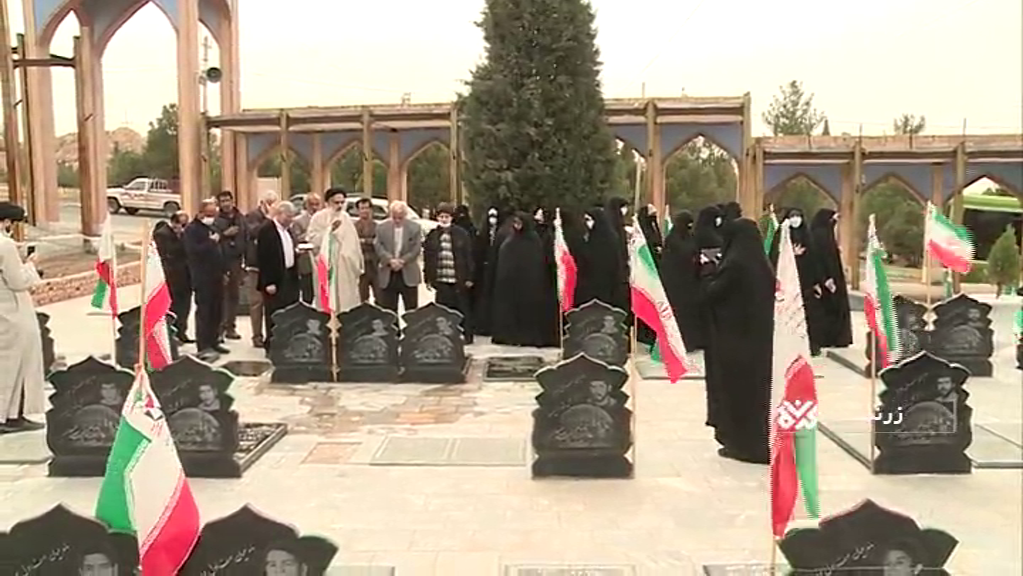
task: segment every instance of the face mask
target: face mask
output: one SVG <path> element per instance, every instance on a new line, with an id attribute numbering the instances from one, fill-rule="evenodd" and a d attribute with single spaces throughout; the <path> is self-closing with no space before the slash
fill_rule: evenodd
<path id="1" fill-rule="evenodd" d="M 440 221 L 438 223 L 439 227 L 443 228 L 447 228 L 450 226 L 451 222 L 449 221 L 444 222 Z"/>
<path id="2" fill-rule="evenodd" d="M 626 216 L 628 213 L 628 206 L 622 206 L 620 209 L 621 214 L 622 216 Z"/>
<path id="3" fill-rule="evenodd" d="M 592 229 L 594 224 L 593 218 L 587 217 L 584 220 L 585 225 L 588 229 Z"/>
<path id="4" fill-rule="evenodd" d="M 789 218 L 790 224 L 790 225 L 795 228 L 799 228 L 801 226 L 802 222 L 802 217 L 800 216 L 793 216 Z"/>
<path id="5" fill-rule="evenodd" d="M 490 216 L 488 219 L 489 224 L 492 225 L 496 225 L 497 223 L 497 217 L 495 216 Z"/>
<path id="6" fill-rule="evenodd" d="M 214 222 L 216 218 L 210 217 L 204 217 L 200 219 L 202 223 L 207 226 L 211 226 Z"/>
<path id="7" fill-rule="evenodd" d="M 720 217 L 716 217 L 715 221 L 715 225 L 716 227 L 720 227 L 722 225 L 723 219 L 723 218 L 719 216 Z"/>

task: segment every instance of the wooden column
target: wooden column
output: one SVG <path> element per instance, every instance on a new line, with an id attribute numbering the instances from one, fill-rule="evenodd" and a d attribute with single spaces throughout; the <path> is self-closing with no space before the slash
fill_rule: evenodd
<path id="1" fill-rule="evenodd" d="M 311 139 L 311 152 L 312 156 L 311 163 L 311 191 L 319 194 L 323 194 L 327 187 L 324 182 L 325 178 L 324 161 L 322 147 L 322 134 L 318 132 L 312 134 Z"/>
<path id="2" fill-rule="evenodd" d="M 841 249 L 842 263 L 846 271 L 846 278 L 850 278 L 852 269 L 858 265 L 859 259 L 859 252 L 856 248 L 856 224 L 855 203 L 856 187 L 854 178 L 852 162 L 842 167 L 842 184 L 839 208 L 839 245 Z"/>
<path id="3" fill-rule="evenodd" d="M 849 217 L 852 221 L 853 249 L 850 262 L 854 263 L 850 270 L 850 285 L 853 290 L 859 290 L 860 276 L 859 249 L 863 233 L 860 227 L 860 213 L 862 202 L 862 184 L 863 156 L 862 141 L 858 139 L 853 149 L 853 160 L 851 170 L 854 194 L 853 199 L 853 210 Z"/>
<path id="4" fill-rule="evenodd" d="M 967 184 L 967 177 L 966 173 L 967 165 L 967 153 L 965 139 L 955 150 L 955 187 L 952 202 L 951 218 L 954 223 L 962 226 L 964 213 L 963 194 L 965 188 Z M 953 273 L 952 277 L 953 287 L 953 292 L 958 294 L 961 290 L 961 275 L 957 273 Z"/>
<path id="5" fill-rule="evenodd" d="M 184 209 L 190 213 L 197 211 L 201 194 L 200 171 L 200 147 L 199 50 L 199 0 L 178 0 L 177 34 L 178 122 L 179 184 Z"/>
<path id="6" fill-rule="evenodd" d="M 663 187 L 664 171 L 663 167 L 659 125 L 657 121 L 658 112 L 654 100 L 648 100 L 646 107 L 646 119 L 648 146 L 646 161 L 646 174 L 648 181 L 650 202 L 656 207 L 659 213 L 664 214 L 666 200 Z"/>
<path id="7" fill-rule="evenodd" d="M 457 205 L 465 202 L 460 193 L 460 147 L 459 143 L 460 133 L 458 125 L 459 119 L 457 106 L 453 104 L 450 117 L 450 130 L 448 147 L 449 151 L 449 197 L 451 201 Z"/>
<path id="8" fill-rule="evenodd" d="M 743 96 L 742 143 L 741 157 L 737 162 L 738 169 L 737 180 L 737 200 L 740 204 L 744 214 L 751 218 L 757 218 L 762 210 L 762 202 L 757 201 L 754 172 L 755 157 L 754 142 L 752 135 L 751 106 L 751 95 L 747 92 Z"/>
<path id="9" fill-rule="evenodd" d="M 200 198 L 215 197 L 219 190 L 214 191 L 212 187 L 211 176 L 210 172 L 211 162 L 209 146 L 210 142 L 210 136 L 207 124 L 207 115 L 203 113 L 199 116 L 200 154 L 199 158 L 200 162 Z"/>
<path id="10" fill-rule="evenodd" d="M 387 166 L 388 170 L 387 181 L 387 197 L 389 201 L 402 200 L 406 200 L 403 193 L 403 187 L 401 181 L 401 175 L 403 171 L 403 164 L 401 156 L 401 149 L 400 132 L 396 130 L 392 129 L 389 134 L 388 147 L 388 162 Z"/>
<path id="11" fill-rule="evenodd" d="M 372 120 L 369 108 L 364 108 L 362 112 L 362 141 L 363 163 L 363 197 L 371 198 L 373 194 L 373 139 Z"/>
<path id="12" fill-rule="evenodd" d="M 409 195 L 408 186 L 408 176 L 410 163 L 404 163 L 399 171 L 398 177 L 399 187 L 399 199 L 407 203 Z M 419 208 L 427 208 L 431 210 L 435 210 L 435 206 L 422 206 Z"/>
<path id="13" fill-rule="evenodd" d="M 257 204 L 255 197 L 255 189 L 249 167 L 248 158 L 248 139 L 245 133 L 235 132 L 234 137 L 235 146 L 234 151 L 234 157 L 229 159 L 235 168 L 234 172 L 237 189 L 235 191 L 239 207 L 246 212 L 251 211 Z"/>
<path id="14" fill-rule="evenodd" d="M 88 236 L 98 235 L 98 227 L 95 219 L 97 194 L 92 173 L 94 169 L 91 151 L 92 116 L 90 106 L 90 95 L 91 86 L 89 73 L 91 40 L 89 27 L 84 27 L 85 37 L 75 36 L 73 42 L 73 50 L 75 85 L 79 182 L 80 194 L 80 216 L 82 234 Z"/>
<path id="15" fill-rule="evenodd" d="M 239 46 L 240 36 L 238 14 L 238 0 L 227 0 L 228 16 L 222 21 L 218 40 L 219 64 L 223 74 L 220 85 L 221 114 L 228 114 L 240 111 L 240 87 Z M 221 129 L 220 142 L 222 181 L 221 188 L 234 191 L 236 198 L 240 203 L 243 196 L 241 190 L 247 183 L 247 170 L 239 168 L 237 161 L 238 141 L 244 139 L 243 135 L 230 130 Z"/>
<path id="16" fill-rule="evenodd" d="M 288 200 L 291 196 L 291 181 L 290 176 L 291 159 L 289 137 L 289 120 L 286 111 L 282 109 L 280 112 L 279 125 L 279 144 L 281 183 L 281 189 L 279 193 L 282 200 Z"/>

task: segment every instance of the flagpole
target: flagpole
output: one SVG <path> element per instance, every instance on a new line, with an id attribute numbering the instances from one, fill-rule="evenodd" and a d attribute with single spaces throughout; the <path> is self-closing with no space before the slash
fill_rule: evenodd
<path id="1" fill-rule="evenodd" d="M 632 407 L 632 416 L 631 423 L 632 443 L 633 477 L 638 466 L 638 444 L 636 435 L 638 414 L 637 393 L 638 389 L 637 382 L 639 378 L 638 370 L 636 367 L 635 360 L 638 354 L 638 350 L 637 327 L 638 319 L 633 315 L 630 331 L 630 342 L 631 352 L 629 362 L 630 366 L 629 375 L 630 390 Z"/>
<path id="2" fill-rule="evenodd" d="M 149 232 L 148 219 L 143 219 L 141 238 L 142 236 L 140 271 L 140 294 L 139 317 L 139 332 L 138 355 L 136 366 L 136 375 L 145 369 L 146 359 L 146 313 L 146 292 L 149 245 Z"/>
<path id="3" fill-rule="evenodd" d="M 870 422 L 871 432 L 869 446 L 870 444 L 870 470 L 873 475 L 875 471 L 876 448 L 874 440 L 876 432 L 876 421 L 874 417 L 876 413 L 877 381 L 877 364 L 878 360 L 877 355 L 877 348 L 879 343 L 876 335 L 871 333 L 868 327 L 868 332 L 871 336 L 870 386 Z"/>
<path id="4" fill-rule="evenodd" d="M 118 326 L 118 321 L 117 314 L 108 297 L 108 305 L 111 309 L 111 327 L 112 347 L 113 353 L 111 357 L 115 359 L 117 346 L 116 346 Z M 117 261 L 115 255 L 113 262 L 111 273 L 112 282 L 109 288 L 114 296 L 117 292 Z M 140 261 L 140 271 L 144 276 L 145 261 Z M 116 254 L 116 246 L 115 251 Z"/>
<path id="5" fill-rule="evenodd" d="M 769 573 L 773 576 L 777 573 L 776 564 L 777 566 L 777 540 L 772 533 L 771 538 L 770 561 Z"/>
<path id="6" fill-rule="evenodd" d="M 333 245 L 335 240 L 333 236 L 333 230 L 328 229 L 327 233 L 329 237 L 328 244 L 328 253 L 326 258 L 327 264 L 327 281 L 329 293 L 327 299 L 330 317 L 328 324 L 330 328 L 331 352 L 331 374 L 333 383 L 338 381 L 339 370 L 337 353 L 340 324 L 339 315 L 335 309 L 336 305 L 335 303 L 340 301 L 336 281 L 336 275 L 332 276 L 330 273 L 330 267 L 334 265 L 334 256 Z"/>
<path id="7" fill-rule="evenodd" d="M 923 252 L 924 260 L 923 264 L 924 268 L 924 278 L 925 302 L 929 312 L 932 304 L 931 287 L 931 272 L 932 264 L 930 255 L 930 251 L 927 246 L 928 242 L 928 224 L 930 216 L 931 205 L 929 202 L 925 208 L 925 212 L 924 216 L 925 228 Z"/>

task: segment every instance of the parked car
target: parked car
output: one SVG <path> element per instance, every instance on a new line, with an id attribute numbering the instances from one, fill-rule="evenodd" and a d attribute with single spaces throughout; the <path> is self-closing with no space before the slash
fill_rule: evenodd
<path id="1" fill-rule="evenodd" d="M 168 218 L 181 209 L 181 201 L 180 194 L 172 188 L 167 180 L 151 178 L 136 178 L 123 187 L 108 188 L 106 192 L 108 213 L 115 214 L 123 210 L 130 215 L 135 215 L 141 210 L 161 212 Z"/>
<path id="2" fill-rule="evenodd" d="M 379 222 L 388 218 L 388 213 L 389 201 L 382 198 L 371 198 L 374 219 Z M 434 220 L 422 218 L 416 210 L 409 206 L 408 211 L 408 218 L 419 223 L 423 231 L 424 235 L 437 226 L 437 222 Z M 360 198 L 354 197 L 350 197 L 346 199 L 346 210 L 350 216 L 354 218 L 358 216 L 357 203 Z M 306 194 L 297 194 L 292 196 L 289 200 L 297 206 L 301 206 L 304 202 Z"/>

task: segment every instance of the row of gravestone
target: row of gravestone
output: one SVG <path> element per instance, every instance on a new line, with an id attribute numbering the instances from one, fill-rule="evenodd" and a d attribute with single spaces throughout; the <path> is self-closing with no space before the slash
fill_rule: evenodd
<path id="1" fill-rule="evenodd" d="M 332 338 L 329 315 L 301 301 L 275 313 L 270 358 L 274 368 L 271 383 L 302 383 L 331 381 L 335 379 L 345 382 L 383 382 L 464 383 L 469 363 L 461 324 L 462 316 L 459 312 L 435 303 L 431 303 L 402 315 L 405 329 L 400 329 L 398 315 L 370 303 L 364 303 L 338 315 L 338 335 Z"/>
<path id="2" fill-rule="evenodd" d="M 994 353 L 994 334 L 991 317 L 992 306 L 963 294 L 959 294 L 934 306 L 931 310 L 925 305 L 900 295 L 893 297 L 894 313 L 899 333 L 900 347 L 899 360 L 911 357 L 922 351 L 927 351 L 943 359 L 962 365 L 975 377 L 989 377 L 994 374 L 991 358 Z M 883 352 L 879 349 L 872 352 L 871 347 L 875 346 L 873 334 L 868 331 L 865 352 L 867 362 L 863 374 L 873 374 L 873 358 L 882 358 Z M 928 329 L 927 314 L 930 310 L 934 312 L 933 329 Z"/>
<path id="3" fill-rule="evenodd" d="M 287 431 L 284 424 L 240 424 L 229 389 L 234 379 L 233 374 L 186 355 L 150 375 L 150 381 L 164 413 L 187 475 L 195 477 L 235 478 Z M 91 356 L 78 363 L 52 373 L 49 378 L 54 390 L 49 399 L 51 407 L 46 414 L 46 441 L 53 456 L 49 464 L 49 476 L 102 476 L 119 425 L 121 410 L 134 380 L 133 372 L 107 363 Z"/>
<path id="4" fill-rule="evenodd" d="M 885 566 L 907 566 L 906 574 L 948 574 L 944 568 L 960 542 L 944 530 L 920 527 L 913 518 L 885 508 L 868 499 L 850 509 L 822 520 L 817 527 L 791 529 L 777 544 L 793 573 L 831 574 L 836 573 L 889 573 Z M 339 549 L 335 544 L 322 537 L 302 536 L 294 527 L 269 519 L 246 505 L 233 514 L 206 524 L 184 567 L 178 572 L 182 576 L 244 576 L 258 574 L 325 576 Z M 8 533 L 0 533 L 0 566 L 5 574 L 30 575 L 101 574 L 112 576 L 134 576 L 139 573 L 136 538 L 125 534 L 110 533 L 102 523 L 76 514 L 59 505 L 42 515 L 15 524 Z"/>
<path id="5" fill-rule="evenodd" d="M 624 311 L 598 300 L 592 300 L 567 312 L 565 317 L 566 323 L 562 340 L 563 358 L 571 358 L 579 354 L 583 354 L 612 366 L 624 367 L 629 358 L 631 341 L 631 335 L 627 322 L 628 314 Z"/>

